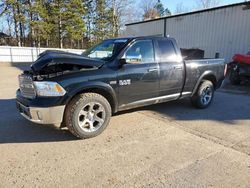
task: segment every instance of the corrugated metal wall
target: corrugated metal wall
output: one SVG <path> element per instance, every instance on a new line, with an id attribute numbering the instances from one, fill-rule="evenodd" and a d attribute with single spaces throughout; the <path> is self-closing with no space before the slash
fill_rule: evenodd
<path id="1" fill-rule="evenodd" d="M 163 19 L 161 20 L 154 21 L 150 22 L 147 22 L 139 24 L 131 25 L 127 26 L 126 29 L 125 35 L 128 36 L 137 36 L 154 35 L 163 35 L 164 29 L 164 21 Z"/>
<path id="2" fill-rule="evenodd" d="M 176 39 L 180 47 L 187 48 L 199 48 L 205 50 L 205 57 L 214 57 L 216 52 L 220 53 L 220 57 L 225 58 L 229 62 L 235 53 L 245 53 L 250 51 L 250 9 L 243 10 L 244 5 L 239 5 L 230 7 L 203 12 L 192 14 L 175 17 L 170 18 L 166 19 L 166 34 Z M 164 19 L 148 22 L 132 25 L 127 25 L 126 35 L 130 36 L 153 35 L 159 35 L 164 33 Z"/>

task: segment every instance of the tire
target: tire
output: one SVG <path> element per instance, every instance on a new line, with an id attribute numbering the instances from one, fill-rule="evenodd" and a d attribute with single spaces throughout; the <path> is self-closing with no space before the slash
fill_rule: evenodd
<path id="1" fill-rule="evenodd" d="M 94 137 L 98 135 L 103 132 L 109 123 L 111 115 L 111 107 L 109 103 L 106 98 L 99 94 L 95 93 L 85 93 L 77 96 L 67 105 L 65 113 L 65 123 L 69 131 L 74 135 L 79 138 L 84 139 Z"/>
<path id="2" fill-rule="evenodd" d="M 203 80 L 199 86 L 196 92 L 191 98 L 191 102 L 196 108 L 203 109 L 208 107 L 212 102 L 214 95 L 214 86 L 212 82 L 208 80 Z"/>
<path id="3" fill-rule="evenodd" d="M 233 67 L 230 72 L 229 79 L 231 84 L 234 85 L 240 85 L 241 82 L 239 74 L 237 70 L 233 70 L 235 69 Z"/>

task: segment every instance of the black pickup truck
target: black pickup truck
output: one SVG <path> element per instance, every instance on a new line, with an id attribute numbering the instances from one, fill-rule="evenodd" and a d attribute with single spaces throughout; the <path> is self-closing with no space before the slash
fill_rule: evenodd
<path id="1" fill-rule="evenodd" d="M 185 98 L 190 98 L 193 105 L 199 108 L 205 108 L 209 106 L 212 101 L 215 90 L 220 87 L 224 79 L 226 72 L 226 65 L 223 59 L 217 59 L 183 60 L 180 50 L 173 38 L 157 37 L 132 37 L 130 38 L 120 38 L 104 40 L 103 42 L 86 51 L 81 55 L 57 51 L 47 51 L 41 54 L 37 60 L 31 65 L 31 69 L 23 72 L 19 77 L 19 81 L 20 89 L 17 90 L 16 101 L 17 107 L 19 111 L 24 117 L 33 122 L 43 124 L 53 124 L 58 127 L 67 127 L 71 133 L 80 138 L 88 138 L 93 137 L 101 133 L 108 125 L 111 115 L 119 111 L 163 102 Z"/>

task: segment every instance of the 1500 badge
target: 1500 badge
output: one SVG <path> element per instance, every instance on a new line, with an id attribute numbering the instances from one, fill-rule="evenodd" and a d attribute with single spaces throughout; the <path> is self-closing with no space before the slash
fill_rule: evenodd
<path id="1" fill-rule="evenodd" d="M 132 84 L 131 83 L 131 80 L 129 79 L 125 80 L 119 80 L 119 85 L 123 86 L 128 85 Z"/>

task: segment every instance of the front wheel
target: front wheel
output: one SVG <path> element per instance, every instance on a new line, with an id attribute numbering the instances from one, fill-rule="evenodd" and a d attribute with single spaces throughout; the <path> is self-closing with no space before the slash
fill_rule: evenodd
<path id="1" fill-rule="evenodd" d="M 66 109 L 65 116 L 65 123 L 71 133 L 77 137 L 82 139 L 94 137 L 100 134 L 107 126 L 110 120 L 111 114 L 111 107 L 109 103 L 105 97 L 96 93 L 85 93 L 77 96 L 70 102 Z"/>
<path id="2" fill-rule="evenodd" d="M 211 103 L 213 99 L 214 95 L 214 87 L 212 82 L 207 80 L 204 80 L 199 86 L 196 92 L 191 98 L 191 103 L 196 107 L 202 109 L 207 108 Z"/>

